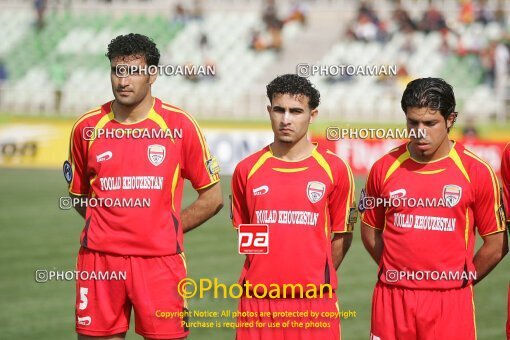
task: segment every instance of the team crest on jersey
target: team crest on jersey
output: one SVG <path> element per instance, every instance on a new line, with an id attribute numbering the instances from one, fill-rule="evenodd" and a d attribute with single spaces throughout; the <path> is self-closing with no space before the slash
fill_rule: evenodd
<path id="1" fill-rule="evenodd" d="M 462 194 L 462 188 L 459 186 L 449 184 L 451 185 L 445 185 L 443 189 L 443 198 L 445 201 L 447 206 L 449 207 L 453 207 L 460 201 Z"/>
<path id="2" fill-rule="evenodd" d="M 307 189 L 307 195 L 311 203 L 316 203 L 321 200 L 324 195 L 326 190 L 326 186 L 322 182 L 314 181 L 310 181 L 312 182 L 308 182 Z"/>
<path id="3" fill-rule="evenodd" d="M 148 147 L 148 158 L 151 163 L 155 166 L 159 166 L 163 161 L 165 158 L 166 153 L 166 149 L 163 145 L 154 144 L 149 146 Z"/>

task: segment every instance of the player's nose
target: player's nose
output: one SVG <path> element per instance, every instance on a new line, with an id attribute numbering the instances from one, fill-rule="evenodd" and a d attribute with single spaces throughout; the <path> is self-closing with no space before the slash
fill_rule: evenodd
<path id="1" fill-rule="evenodd" d="M 283 115 L 282 119 L 282 123 L 287 124 L 289 123 L 291 119 L 291 115 L 289 111 L 290 110 L 286 110 L 284 114 Z"/>
<path id="2" fill-rule="evenodd" d="M 118 81 L 118 87 L 123 88 L 129 85 L 129 76 L 127 77 L 120 77 Z"/>

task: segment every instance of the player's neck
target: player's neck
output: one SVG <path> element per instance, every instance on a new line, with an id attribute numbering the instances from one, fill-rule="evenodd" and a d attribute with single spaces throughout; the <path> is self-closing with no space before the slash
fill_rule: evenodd
<path id="1" fill-rule="evenodd" d="M 118 122 L 130 124 L 138 122 L 144 120 L 148 115 L 152 107 L 154 99 L 151 95 L 147 95 L 142 101 L 137 104 L 131 106 L 121 105 L 118 101 L 114 101 L 112 105 L 112 109 L 115 118 Z"/>
<path id="2" fill-rule="evenodd" d="M 427 155 L 423 154 L 418 150 L 417 150 L 411 145 L 409 145 L 409 151 L 413 159 L 419 162 L 432 162 L 441 159 L 445 157 L 450 153 L 451 149 L 455 144 L 447 138 L 441 144 L 433 154 Z"/>
<path id="3" fill-rule="evenodd" d="M 270 145 L 271 150 L 274 156 L 278 158 L 282 159 L 286 161 L 297 161 L 305 159 L 311 155 L 315 147 L 306 137 L 296 143 L 286 143 L 276 140 Z"/>

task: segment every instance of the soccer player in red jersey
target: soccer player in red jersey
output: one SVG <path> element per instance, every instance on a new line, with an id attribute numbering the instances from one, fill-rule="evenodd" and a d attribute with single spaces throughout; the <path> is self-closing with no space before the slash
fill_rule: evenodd
<path id="1" fill-rule="evenodd" d="M 472 286 L 484 278 L 508 252 L 507 237 L 501 209 L 499 184 L 496 175 L 489 165 L 457 142 L 449 140 L 448 133 L 457 118 L 453 88 L 443 80 L 436 78 L 423 78 L 409 82 L 403 94 L 401 105 L 406 117 L 408 130 L 416 132 L 409 142 L 392 150 L 373 165 L 360 201 L 363 244 L 379 266 L 377 283 L 374 292 L 372 305 L 371 340 L 415 339 L 476 339 L 476 329 Z M 482 236 L 483 244 L 474 254 L 476 231 Z"/>
<path id="2" fill-rule="evenodd" d="M 200 225 L 220 210 L 223 205 L 217 165 L 214 158 L 210 155 L 203 135 L 195 120 L 186 112 L 151 96 L 151 87 L 157 75 L 143 70 L 159 62 L 159 52 L 155 44 L 145 36 L 137 34 L 116 36 L 109 45 L 107 55 L 111 65 L 111 83 L 115 99 L 83 115 L 75 124 L 71 133 L 69 161 L 63 164 L 71 198 L 83 197 L 87 204 L 75 207 L 85 220 L 76 270 L 89 273 L 113 272 L 124 273 L 126 280 L 77 280 L 76 329 L 79 339 L 123 339 L 128 328 L 132 307 L 135 313 L 136 332 L 146 339 L 178 339 L 187 337 L 188 331 L 182 321 L 185 317 L 186 303 L 177 291 L 178 282 L 186 276 L 183 234 Z M 198 198 L 181 212 L 184 179 L 188 179 L 198 193 Z M 175 317 L 166 317 L 174 312 Z"/>
<path id="3" fill-rule="evenodd" d="M 244 224 L 268 224 L 268 250 L 266 254 L 247 254 L 240 281 L 246 289 L 239 303 L 237 339 L 340 339 L 340 331 L 337 298 L 334 291 L 337 287 L 336 271 L 349 248 L 352 238 L 352 229 L 355 217 L 353 176 L 348 165 L 334 153 L 307 139 L 308 126 L 317 118 L 320 94 L 307 79 L 293 74 L 278 76 L 267 87 L 267 95 L 270 103 L 267 107 L 274 135 L 274 142 L 243 160 L 237 166 L 232 177 L 232 216 L 235 229 Z M 311 291 L 307 299 L 302 293 Z M 317 317 L 310 315 L 317 312 Z"/>
<path id="4" fill-rule="evenodd" d="M 505 210 L 507 229 L 510 225 L 510 143 L 508 143 L 505 148 L 503 153 L 501 167 L 501 172 L 503 187 L 503 197 Z M 508 301 L 508 312 L 506 328 L 507 339 L 510 339 L 510 286 L 509 284 Z"/>

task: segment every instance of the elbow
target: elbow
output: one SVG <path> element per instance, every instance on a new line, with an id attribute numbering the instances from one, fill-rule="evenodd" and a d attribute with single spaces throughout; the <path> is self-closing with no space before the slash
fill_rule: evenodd
<path id="1" fill-rule="evenodd" d="M 503 244 L 503 247 L 501 255 L 501 259 L 505 257 L 508 253 L 509 251 L 509 247 L 508 242 L 506 239 Z"/>
<path id="2" fill-rule="evenodd" d="M 216 197 L 216 198 L 212 203 L 212 207 L 213 215 L 216 215 L 224 206 L 224 200 L 221 194 Z"/>
<path id="3" fill-rule="evenodd" d="M 503 233 L 503 237 L 501 250 L 500 255 L 500 259 L 504 258 L 508 253 L 509 252 L 509 248 L 507 232 L 505 230 Z"/>
<path id="4" fill-rule="evenodd" d="M 372 243 L 370 240 L 371 239 L 367 234 L 362 227 L 361 234 L 361 239 L 363 244 L 365 248 L 365 249 L 370 251 L 373 248 Z"/>
<path id="5" fill-rule="evenodd" d="M 217 214 L 224 206 L 224 202 L 222 197 L 217 203 L 216 205 L 215 214 Z"/>

